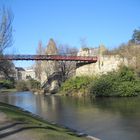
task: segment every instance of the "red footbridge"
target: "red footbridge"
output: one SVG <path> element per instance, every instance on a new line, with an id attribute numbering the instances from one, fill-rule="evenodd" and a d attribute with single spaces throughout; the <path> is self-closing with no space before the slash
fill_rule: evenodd
<path id="1" fill-rule="evenodd" d="M 76 61 L 88 63 L 96 63 L 98 59 L 97 56 L 75 56 L 59 55 L 2 55 L 4 56 L 0 56 L 0 60 L 17 60 L 15 61 L 20 60 L 25 60 L 29 61 L 27 60 L 43 61 Z"/>

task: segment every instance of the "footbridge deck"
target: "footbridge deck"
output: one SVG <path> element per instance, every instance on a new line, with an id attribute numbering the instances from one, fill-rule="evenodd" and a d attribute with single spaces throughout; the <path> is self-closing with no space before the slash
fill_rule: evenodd
<path id="1" fill-rule="evenodd" d="M 15 61 L 20 60 L 25 60 L 30 61 L 28 60 L 43 61 L 77 61 L 84 62 L 88 63 L 86 62 L 92 63 L 96 63 L 98 59 L 97 56 L 70 56 L 64 55 L 66 56 L 60 55 L 2 55 L 4 56 L 0 56 L 0 60 L 17 60 Z"/>

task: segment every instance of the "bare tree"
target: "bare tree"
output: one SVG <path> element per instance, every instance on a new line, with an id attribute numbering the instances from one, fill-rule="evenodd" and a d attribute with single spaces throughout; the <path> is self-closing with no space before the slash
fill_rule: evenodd
<path id="1" fill-rule="evenodd" d="M 10 79 L 11 81 L 14 77 L 13 76 L 15 73 L 14 68 L 14 64 L 12 62 L 5 60 L 4 61 L 0 61 L 0 75 L 1 75 L 6 79 Z"/>
<path id="2" fill-rule="evenodd" d="M 2 9 L 0 9 L 0 55 L 2 56 L 4 52 L 5 49 L 12 46 L 13 40 L 12 33 L 13 31 L 12 26 L 13 16 L 11 12 L 12 11 L 7 10 L 4 8 Z M 13 65 L 11 61 L 4 60 L 6 61 L 0 61 L 0 74 L 4 76 L 6 77 L 4 78 L 9 78 L 13 72 Z"/>
<path id="3" fill-rule="evenodd" d="M 13 32 L 12 25 L 13 17 L 11 13 L 11 11 L 7 10 L 4 8 L 2 9 L 0 9 L 0 54 L 3 54 L 3 51 L 7 48 L 12 46 L 13 41 L 12 32 Z"/>
<path id="4" fill-rule="evenodd" d="M 76 62 L 70 61 L 60 61 L 59 64 L 59 70 L 62 75 L 62 80 L 63 82 L 70 77 L 74 75 L 76 67 Z M 59 54 L 61 55 L 76 56 L 78 51 L 77 50 L 74 46 L 73 48 L 67 45 L 60 45 L 59 48 Z"/>
<path id="5" fill-rule="evenodd" d="M 118 54 L 122 57 L 127 59 L 129 66 L 133 67 L 136 71 L 140 72 L 140 62 L 139 64 L 140 60 L 140 45 L 132 44 L 133 43 L 129 44 L 123 44 L 119 47 L 117 51 L 118 51 Z"/>

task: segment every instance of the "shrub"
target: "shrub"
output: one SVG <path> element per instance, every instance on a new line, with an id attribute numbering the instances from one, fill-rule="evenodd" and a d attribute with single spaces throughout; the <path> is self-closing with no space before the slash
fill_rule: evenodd
<path id="1" fill-rule="evenodd" d="M 125 82 L 126 81 L 122 82 L 122 83 L 118 85 L 118 95 L 122 97 L 129 96 L 136 96 L 138 94 L 136 90 L 136 83 L 127 81 Z"/>
<path id="2" fill-rule="evenodd" d="M 0 80 L 0 87 L 3 88 L 8 88 L 6 89 L 14 88 L 14 82 L 9 80 Z"/>
<path id="3" fill-rule="evenodd" d="M 120 81 L 131 81 L 129 82 L 133 81 L 136 81 L 137 77 L 137 76 L 134 70 L 125 66 L 122 67 L 121 66 L 119 72 L 118 70 L 118 75 L 117 75 Z"/>
<path id="4" fill-rule="evenodd" d="M 127 67 L 121 67 L 119 71 L 117 72 L 110 72 L 99 77 L 91 86 L 90 91 L 91 95 L 98 96 L 119 96 L 124 97 L 131 96 L 135 96 L 139 93 L 140 93 L 140 81 L 133 70 Z"/>
<path id="5" fill-rule="evenodd" d="M 103 75 L 99 78 L 95 80 L 97 81 L 93 81 L 95 82 L 91 85 L 90 90 L 90 92 L 94 94 L 96 96 L 108 96 L 112 95 L 112 94 L 114 91 L 117 83 L 112 84 L 112 83 L 115 79 L 115 74 L 114 76 L 111 72 L 109 76 L 107 75 Z"/>
<path id="6" fill-rule="evenodd" d="M 19 91 L 26 91 L 31 90 L 31 91 L 40 89 L 41 87 L 40 81 L 39 83 L 37 80 L 31 79 L 27 81 L 18 81 L 16 85 L 16 89 Z"/>
<path id="7" fill-rule="evenodd" d="M 25 81 L 18 81 L 16 85 L 16 89 L 19 91 L 28 91 L 29 89 L 27 85 L 27 82 Z"/>
<path id="8" fill-rule="evenodd" d="M 32 79 L 31 79 L 27 81 L 28 87 L 30 90 L 39 89 L 41 88 L 41 85 L 39 81 Z"/>
<path id="9" fill-rule="evenodd" d="M 71 78 L 63 83 L 60 89 L 60 92 L 65 93 L 73 93 L 78 92 L 76 93 L 81 92 L 85 93 L 86 92 L 87 93 L 88 88 L 89 90 L 89 86 L 93 78 L 91 78 L 87 76 L 82 76 L 80 77 L 75 77 Z"/>

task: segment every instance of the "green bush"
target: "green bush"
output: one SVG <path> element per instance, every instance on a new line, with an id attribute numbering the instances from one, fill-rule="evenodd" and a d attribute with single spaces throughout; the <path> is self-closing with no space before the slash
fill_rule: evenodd
<path id="1" fill-rule="evenodd" d="M 38 80 L 31 79 L 30 80 L 24 81 L 18 81 L 16 85 L 16 89 L 19 91 L 26 91 L 31 90 L 31 91 L 40 89 L 41 85 L 40 82 L 36 81 Z"/>
<path id="2" fill-rule="evenodd" d="M 112 84 L 113 81 L 114 83 L 115 78 L 115 74 L 114 76 L 111 72 L 110 75 L 111 76 L 103 75 L 98 79 L 97 78 L 91 86 L 90 91 L 92 94 L 93 92 L 95 96 L 107 96 L 111 95 L 114 91 L 116 87 L 116 83 Z"/>
<path id="3" fill-rule="evenodd" d="M 0 80 L 0 88 L 8 88 L 6 89 L 14 88 L 14 82 L 9 80 Z"/>
<path id="4" fill-rule="evenodd" d="M 127 67 L 121 67 L 119 71 L 117 72 L 110 72 L 99 77 L 91 86 L 90 91 L 91 95 L 98 96 L 118 96 L 123 97 L 134 96 L 138 95 L 139 92 L 140 94 L 140 79 L 139 81 L 138 77 L 133 70 Z"/>
<path id="5" fill-rule="evenodd" d="M 133 69 L 132 69 L 128 67 L 124 66 L 120 68 L 120 69 L 117 73 L 118 78 L 121 78 L 118 80 L 123 81 L 131 81 L 129 82 L 133 81 L 137 81 L 136 80 L 138 77 Z"/>
<path id="6" fill-rule="evenodd" d="M 86 93 L 89 88 L 89 86 L 93 78 L 91 78 L 87 76 L 82 76 L 80 77 L 75 77 L 71 78 L 63 83 L 60 89 L 60 92 L 64 93 L 68 93 L 83 92 L 84 93 L 85 91 Z"/>
<path id="7" fill-rule="evenodd" d="M 39 81 L 32 79 L 31 79 L 27 81 L 28 87 L 30 90 L 40 89 L 41 87 L 41 85 Z"/>
<path id="8" fill-rule="evenodd" d="M 28 91 L 29 89 L 26 81 L 18 81 L 16 85 L 16 89 L 19 91 Z"/>
<path id="9" fill-rule="evenodd" d="M 118 85 L 118 95 L 123 97 L 130 96 L 136 96 L 138 94 L 136 90 L 136 84 L 133 82 L 125 81 L 127 82 L 122 82 L 122 83 Z"/>

